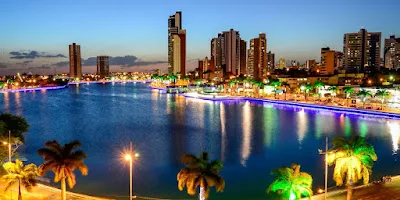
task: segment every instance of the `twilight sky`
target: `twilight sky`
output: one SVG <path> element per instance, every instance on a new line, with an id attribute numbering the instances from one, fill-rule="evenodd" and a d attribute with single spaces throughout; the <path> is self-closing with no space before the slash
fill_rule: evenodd
<path id="1" fill-rule="evenodd" d="M 165 63 L 159 62 L 167 60 L 167 22 L 168 16 L 174 14 L 176 10 L 181 10 L 183 14 L 183 28 L 187 30 L 187 60 L 194 63 L 195 59 L 209 56 L 210 40 L 219 32 L 233 28 L 239 31 L 242 38 L 247 41 L 252 38 L 257 36 L 259 32 L 266 32 L 268 41 L 268 49 L 276 53 L 276 60 L 282 57 L 302 62 L 308 59 L 315 59 L 319 60 L 320 48 L 327 46 L 335 49 L 342 50 L 343 42 L 343 34 L 347 32 L 357 32 L 362 25 L 369 31 L 382 32 L 383 38 L 388 37 L 392 33 L 400 33 L 400 4 L 399 0 L 337 0 L 333 1 L 317 0 L 167 0 L 73 0 L 64 1 L 44 0 L 37 1 L 26 0 L 0 0 L 0 72 L 22 70 L 49 69 L 55 67 L 55 63 L 67 61 L 68 51 L 68 44 L 75 42 L 81 45 L 82 57 L 86 59 L 100 55 L 109 55 L 114 57 L 135 56 L 139 67 L 157 65 L 165 67 Z M 135 67 L 129 70 L 135 72 Z"/>

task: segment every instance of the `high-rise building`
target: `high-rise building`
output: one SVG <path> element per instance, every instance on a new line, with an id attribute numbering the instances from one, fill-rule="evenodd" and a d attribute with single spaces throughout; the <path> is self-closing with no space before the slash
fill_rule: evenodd
<path id="1" fill-rule="evenodd" d="M 312 60 L 307 60 L 306 62 L 305 69 L 308 71 L 312 69 L 314 69 L 312 68 L 316 65 L 316 61 L 314 59 Z"/>
<path id="2" fill-rule="evenodd" d="M 214 64 L 217 72 L 222 71 L 224 76 L 227 77 L 231 75 L 239 75 L 241 71 L 240 66 L 244 64 L 245 66 L 245 56 L 240 54 L 245 50 L 240 48 L 241 44 L 245 45 L 245 41 L 241 41 L 240 37 L 239 32 L 232 29 L 228 30 L 230 31 L 226 31 L 219 33 L 217 38 L 213 38 L 211 41 L 211 55 L 214 59 Z"/>
<path id="3" fill-rule="evenodd" d="M 254 38 L 250 40 L 250 45 L 248 57 L 248 68 L 250 76 L 251 76 L 256 80 L 261 80 L 267 73 L 267 45 L 266 34 L 264 33 L 260 33 L 258 38 Z"/>
<path id="4" fill-rule="evenodd" d="M 247 45 L 245 40 L 240 40 L 240 70 L 239 74 L 241 74 L 245 75 L 247 70 L 246 65 L 248 64 L 246 63 L 247 57 Z"/>
<path id="5" fill-rule="evenodd" d="M 70 75 L 68 75 L 72 78 L 81 78 L 82 76 L 81 58 L 80 45 L 75 44 L 77 43 L 72 43 L 74 44 L 69 45 L 69 59 L 70 71 Z"/>
<path id="6" fill-rule="evenodd" d="M 184 69 L 186 64 L 182 65 L 182 59 L 186 60 L 186 54 L 183 58 L 182 55 L 187 53 L 186 52 L 186 31 L 182 30 L 182 13 L 181 11 L 177 11 L 174 15 L 169 16 L 168 23 L 168 73 L 170 74 L 180 72 L 178 73 L 185 74 L 185 70 L 178 69 L 175 67 L 179 67 L 183 69 Z M 175 55 L 175 50 L 180 52 Z M 179 40 L 174 42 L 174 39 Z M 181 43 L 181 46 L 177 45 Z M 176 64 L 175 63 L 175 62 L 180 62 Z"/>
<path id="7" fill-rule="evenodd" d="M 379 70 L 381 62 L 380 52 L 381 46 L 381 32 L 368 32 L 364 29 L 362 29 L 356 33 L 346 33 L 344 36 L 344 64 L 347 71 L 366 72 L 375 71 Z"/>
<path id="8" fill-rule="evenodd" d="M 100 75 L 101 78 L 107 77 L 109 74 L 109 56 L 97 56 L 97 75 Z"/>
<path id="9" fill-rule="evenodd" d="M 275 68 L 275 55 L 273 52 L 272 54 L 270 50 L 267 54 L 267 70 L 268 72 L 272 72 Z"/>
<path id="10" fill-rule="evenodd" d="M 343 53 L 339 51 L 335 51 L 335 70 L 340 70 L 343 68 L 344 62 L 344 58 L 343 60 L 344 55 Z"/>
<path id="11" fill-rule="evenodd" d="M 334 74 L 335 64 L 335 51 L 329 49 L 331 48 L 327 47 L 325 48 L 321 48 L 321 59 L 320 72 L 319 70 L 320 75 L 332 75 Z"/>
<path id="12" fill-rule="evenodd" d="M 186 31 L 184 30 L 178 30 L 180 31 L 176 34 L 172 34 L 173 38 L 172 37 L 173 43 L 173 54 L 172 71 L 169 71 L 169 73 L 177 74 L 178 73 L 185 75 L 186 73 Z"/>
<path id="13" fill-rule="evenodd" d="M 385 40 L 384 55 L 384 64 L 385 68 L 393 69 L 397 69 L 396 70 L 400 68 L 400 38 L 396 38 L 395 35 L 391 35 L 390 38 L 386 38 Z"/>
<path id="14" fill-rule="evenodd" d="M 199 78 L 202 79 L 203 79 L 204 67 L 204 61 L 202 60 L 198 60 L 198 68 Z"/>
<path id="15" fill-rule="evenodd" d="M 278 66 L 277 64 L 276 69 L 286 69 L 287 68 L 286 59 L 284 58 L 280 58 L 278 62 Z"/>

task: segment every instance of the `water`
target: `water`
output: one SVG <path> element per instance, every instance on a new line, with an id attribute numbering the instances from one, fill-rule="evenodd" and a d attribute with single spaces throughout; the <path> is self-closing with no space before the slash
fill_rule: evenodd
<path id="1" fill-rule="evenodd" d="M 134 193 L 140 196 L 160 197 L 175 199 L 196 199 L 177 189 L 176 175 L 183 166 L 179 162 L 179 157 L 185 153 L 193 153 L 198 155 L 201 151 L 209 151 L 211 159 L 221 159 L 225 168 L 220 172 L 226 181 L 226 190 L 222 193 L 211 193 L 211 199 L 268 199 L 273 198 L 264 192 L 273 179 L 269 171 L 281 166 L 288 166 L 292 163 L 300 164 L 302 170 L 311 174 L 314 178 L 313 185 L 314 189 L 323 188 L 324 178 L 324 166 L 323 159 L 318 153 L 317 149 L 325 147 L 325 137 L 362 135 L 367 137 L 368 141 L 374 145 L 379 158 L 374 166 L 372 180 L 386 174 L 397 174 L 400 170 L 398 151 L 400 131 L 400 121 L 375 118 L 368 118 L 293 107 L 278 106 L 271 104 L 241 101 L 237 102 L 211 102 L 160 93 L 156 90 L 151 90 L 143 83 L 116 84 L 97 84 L 73 86 L 63 90 L 0 94 L 1 112 L 9 112 L 24 116 L 31 126 L 26 137 L 26 145 L 19 151 L 31 161 L 40 165 L 43 159 L 35 153 L 49 140 L 57 140 L 63 143 L 78 139 L 83 143 L 83 149 L 90 157 L 85 161 L 89 168 L 89 175 L 85 177 L 78 175 L 77 184 L 73 191 L 96 195 L 115 196 L 129 196 L 129 167 L 121 156 L 131 140 L 135 148 L 141 155 L 138 161 L 134 163 Z M 330 175 L 329 179 L 330 185 L 335 185 Z M 51 171 L 47 175 L 51 177 Z"/>

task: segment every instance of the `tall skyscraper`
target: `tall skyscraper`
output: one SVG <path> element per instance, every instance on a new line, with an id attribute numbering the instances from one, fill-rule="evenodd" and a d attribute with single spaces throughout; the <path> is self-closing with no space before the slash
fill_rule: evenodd
<path id="1" fill-rule="evenodd" d="M 385 40 L 384 55 L 384 64 L 385 68 L 392 69 L 396 69 L 396 70 L 400 68 L 400 38 L 396 38 L 395 35 L 391 35 L 390 38 L 386 38 Z"/>
<path id="2" fill-rule="evenodd" d="M 245 46 L 246 42 L 240 39 L 239 32 L 232 29 L 228 30 L 230 31 L 226 31 L 219 33 L 217 38 L 213 38 L 211 41 L 211 57 L 214 58 L 214 66 L 216 67 L 216 71 L 223 71 L 224 76 L 227 77 L 231 75 L 235 76 L 240 74 L 242 70 L 240 68 L 241 65 L 245 65 L 245 56 L 243 56 L 245 48 L 240 48 L 240 45 Z"/>
<path id="3" fill-rule="evenodd" d="M 325 48 L 321 48 L 321 60 L 320 71 L 320 75 L 332 75 L 334 74 L 335 64 L 335 51 L 329 49 L 331 48 L 327 47 Z"/>
<path id="4" fill-rule="evenodd" d="M 182 15 L 181 11 L 177 11 L 174 15 L 169 16 L 168 23 L 168 73 L 170 74 L 179 72 L 180 73 L 184 75 L 185 73 L 185 64 L 187 63 L 182 64 L 182 60 L 183 58 L 185 63 L 186 61 L 186 31 L 182 29 Z M 175 51 L 179 51 L 178 55 L 175 55 Z M 174 42 L 174 39 L 179 40 Z M 176 68 L 179 67 L 179 69 Z"/>
<path id="5" fill-rule="evenodd" d="M 247 63 L 246 62 L 247 58 L 246 54 L 247 56 L 247 45 L 245 40 L 240 40 L 240 71 L 239 75 L 241 74 L 245 75 L 247 70 L 247 66 L 246 68 Z"/>
<path id="6" fill-rule="evenodd" d="M 378 71 L 381 63 L 380 59 L 381 39 L 381 32 L 368 32 L 364 29 L 362 29 L 356 33 L 346 33 L 344 36 L 344 50 L 343 52 L 345 57 L 344 62 L 345 67 L 347 71 L 363 72 Z"/>
<path id="7" fill-rule="evenodd" d="M 249 75 L 253 77 L 256 80 L 262 80 L 262 78 L 266 75 L 268 70 L 267 67 L 267 42 L 265 33 L 260 33 L 259 37 L 258 38 L 254 38 L 250 40 L 250 45 L 248 57 L 248 65 Z"/>
<path id="8" fill-rule="evenodd" d="M 268 72 L 272 72 L 274 70 L 275 66 L 275 54 L 270 51 L 267 54 L 267 70 Z"/>
<path id="9" fill-rule="evenodd" d="M 100 75 L 101 79 L 102 78 L 109 76 L 109 56 L 97 56 L 97 75 Z"/>
<path id="10" fill-rule="evenodd" d="M 69 59 L 70 71 L 70 75 L 68 75 L 72 78 L 81 78 L 82 76 L 81 58 L 80 45 L 76 45 L 76 43 L 72 43 L 74 44 L 69 45 Z"/>
<path id="11" fill-rule="evenodd" d="M 178 34 L 173 34 L 173 56 L 172 69 L 172 73 L 175 74 L 179 73 L 183 75 L 187 74 L 186 73 L 186 30 L 179 30 Z"/>

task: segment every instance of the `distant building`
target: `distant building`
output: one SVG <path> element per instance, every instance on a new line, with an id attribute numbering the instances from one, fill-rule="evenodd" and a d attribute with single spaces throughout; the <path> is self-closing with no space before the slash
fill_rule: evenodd
<path id="1" fill-rule="evenodd" d="M 335 53 L 337 53 L 333 50 L 329 50 L 331 49 L 328 47 L 324 48 L 321 48 L 321 62 L 319 74 L 322 75 L 332 75 L 334 74 L 335 66 Z"/>
<path id="2" fill-rule="evenodd" d="M 171 74 L 182 73 L 180 74 L 185 75 L 186 55 L 186 31 L 182 29 L 182 12 L 178 11 L 173 15 L 170 16 L 168 20 L 168 73 Z"/>
<path id="3" fill-rule="evenodd" d="M 203 79 L 204 69 L 204 61 L 203 60 L 199 60 L 198 62 L 198 66 L 199 78 L 202 79 Z"/>
<path id="4" fill-rule="evenodd" d="M 79 80 L 82 76 L 81 58 L 80 45 L 75 44 L 77 43 L 72 43 L 74 44 L 69 45 L 69 57 L 70 73 L 70 77 L 73 78 L 79 78 Z"/>
<path id="5" fill-rule="evenodd" d="M 390 69 L 396 69 L 396 70 L 400 68 L 400 38 L 396 38 L 395 35 L 391 35 L 390 38 L 386 38 L 385 40 L 384 55 L 384 67 Z"/>
<path id="6" fill-rule="evenodd" d="M 97 75 L 100 75 L 101 79 L 102 78 L 109 76 L 109 56 L 97 56 Z"/>
<path id="7" fill-rule="evenodd" d="M 173 34 L 173 54 L 172 71 L 168 73 L 172 73 L 175 74 L 179 73 L 182 75 L 186 75 L 186 31 L 184 30 L 179 30 L 178 34 Z"/>
<path id="8" fill-rule="evenodd" d="M 248 56 L 248 65 L 249 75 L 253 77 L 256 80 L 262 80 L 266 75 L 268 70 L 267 69 L 267 43 L 266 34 L 264 33 L 260 33 L 258 38 L 254 38 L 250 40 L 250 46 Z"/>
<path id="9" fill-rule="evenodd" d="M 276 64 L 276 69 L 286 69 L 287 68 L 286 59 L 284 58 L 280 58 L 277 65 Z"/>
<path id="10" fill-rule="evenodd" d="M 343 68 L 344 64 L 344 55 L 343 53 L 339 51 L 335 51 L 335 70 L 341 70 Z"/>
<path id="11" fill-rule="evenodd" d="M 344 36 L 344 51 L 343 49 L 344 57 L 344 65 L 347 71 L 364 72 L 375 71 L 379 70 L 381 62 L 380 52 L 381 46 L 381 32 L 368 32 L 364 29 L 362 29 L 356 33 L 346 33 Z"/>
<path id="12" fill-rule="evenodd" d="M 275 55 L 273 52 L 272 54 L 270 50 L 267 54 L 267 70 L 268 72 L 272 72 L 275 68 Z"/>
<path id="13" fill-rule="evenodd" d="M 305 65 L 305 69 L 308 71 L 312 70 L 316 64 L 316 63 L 315 59 L 311 60 L 307 60 Z"/>

